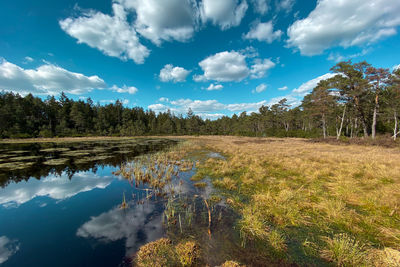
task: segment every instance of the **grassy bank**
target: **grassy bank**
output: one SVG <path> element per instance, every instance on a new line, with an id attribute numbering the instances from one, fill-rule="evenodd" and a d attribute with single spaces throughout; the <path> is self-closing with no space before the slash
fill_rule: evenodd
<path id="1" fill-rule="evenodd" d="M 369 266 L 399 266 L 400 260 L 400 149 L 353 145 L 342 146 L 323 143 L 312 143 L 302 139 L 244 138 L 228 137 L 199 137 L 191 140 L 226 155 L 226 159 L 213 158 L 200 165 L 197 176 L 211 176 L 214 186 L 220 188 L 229 203 L 242 217 L 236 224 L 242 238 L 242 245 L 259 251 L 259 255 L 267 260 L 276 259 L 292 264 L 308 265 Z"/>

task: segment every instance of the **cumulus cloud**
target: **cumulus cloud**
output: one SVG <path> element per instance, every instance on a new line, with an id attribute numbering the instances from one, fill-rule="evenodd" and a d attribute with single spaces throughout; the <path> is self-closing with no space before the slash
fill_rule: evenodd
<path id="1" fill-rule="evenodd" d="M 260 93 L 266 90 L 267 89 L 267 85 L 265 84 L 261 84 L 257 86 L 255 90 L 252 90 L 252 93 Z"/>
<path id="2" fill-rule="evenodd" d="M 308 81 L 302 84 L 297 88 L 292 91 L 293 93 L 298 95 L 303 96 L 307 94 L 314 89 L 321 80 L 323 80 L 328 79 L 333 77 L 338 74 L 329 73 L 327 73 L 318 77 Z"/>
<path id="3" fill-rule="evenodd" d="M 113 85 L 110 89 L 115 92 L 122 93 L 134 94 L 138 92 L 138 90 L 137 88 L 133 86 L 129 86 L 123 85 L 123 87 L 119 87 L 115 85 Z"/>
<path id="4" fill-rule="evenodd" d="M 139 64 L 144 63 L 145 58 L 149 55 L 150 51 L 139 42 L 139 38 L 134 28 L 127 22 L 127 12 L 121 4 L 115 3 L 112 6 L 114 15 L 112 16 L 91 10 L 83 13 L 82 16 L 76 18 L 72 17 L 59 21 L 60 27 L 67 33 L 78 40 L 78 43 L 84 43 L 93 48 L 97 48 L 105 54 L 109 56 L 116 57 L 125 60 L 131 59 Z"/>
<path id="5" fill-rule="evenodd" d="M 255 12 L 260 14 L 262 15 L 266 14 L 269 9 L 270 0 L 251 0 L 252 5 L 253 3 L 254 10 Z"/>
<path id="6" fill-rule="evenodd" d="M 256 79 L 263 78 L 266 74 L 266 73 L 269 69 L 274 68 L 276 64 L 269 59 L 263 59 L 265 60 L 257 59 L 256 59 L 251 67 L 250 72 L 251 75 L 250 76 L 251 78 Z"/>
<path id="7" fill-rule="evenodd" d="M 120 3 L 128 10 L 136 14 L 136 18 L 134 25 L 136 31 L 146 38 L 151 40 L 155 44 L 160 45 L 163 40 L 169 41 L 173 40 L 180 41 L 186 41 L 193 36 L 198 20 L 199 13 L 196 2 L 193 0 L 165 0 L 161 1 L 157 0 L 119 0 Z"/>
<path id="8" fill-rule="evenodd" d="M 288 87 L 286 86 L 284 86 L 277 89 L 280 91 L 284 91 L 288 89 Z"/>
<path id="9" fill-rule="evenodd" d="M 17 240 L 11 240 L 6 236 L 0 236 L 0 264 L 4 263 L 6 261 L 19 250 L 19 244 Z"/>
<path id="10" fill-rule="evenodd" d="M 96 75 L 90 76 L 85 76 L 84 74 L 72 72 L 55 65 L 48 63 L 42 65 L 35 69 L 26 69 L 9 62 L 4 59 L 0 59 L 0 90 L 6 90 L 24 94 L 30 93 L 35 94 L 48 94 L 53 95 L 58 94 L 63 91 L 73 94 L 80 94 L 92 91 L 94 89 L 102 89 L 106 87 L 105 83 L 101 78 Z"/>
<path id="11" fill-rule="evenodd" d="M 26 183 L 12 183 L 2 190 L 2 194 L 0 196 L 0 205 L 5 205 L 9 206 L 12 204 L 18 206 L 40 196 L 47 196 L 53 199 L 62 200 L 69 198 L 83 192 L 91 191 L 96 188 L 104 189 L 110 184 L 113 178 L 111 177 L 101 177 L 90 172 L 75 173 L 71 180 L 65 172 L 59 177 L 52 175 L 44 178 L 39 181 L 35 179 L 31 179 Z"/>
<path id="12" fill-rule="evenodd" d="M 212 21 L 213 25 L 217 25 L 223 30 L 225 30 L 235 26 L 239 25 L 247 10 L 248 6 L 246 0 L 241 0 L 239 4 L 239 0 L 203 0 L 200 4 L 200 10 L 201 18 L 203 22 Z"/>
<path id="13" fill-rule="evenodd" d="M 396 0 L 355 0 L 351 1 L 329 0 L 319 0 L 316 7 L 306 18 L 294 22 L 288 29 L 288 46 L 298 48 L 302 55 L 316 55 L 333 46 L 339 46 L 346 47 L 370 44 L 379 40 L 397 33 L 396 27 L 400 25 L 400 1 Z"/>
<path id="14" fill-rule="evenodd" d="M 245 56 L 239 53 L 234 51 L 228 52 L 229 51 L 224 51 L 211 56 L 205 59 L 199 63 L 199 65 L 205 73 L 199 76 L 194 77 L 195 81 L 214 80 L 221 82 L 237 81 L 241 81 L 249 75 L 249 69 L 248 69 Z"/>
<path id="15" fill-rule="evenodd" d="M 245 35 L 244 36 L 245 39 L 255 39 L 261 42 L 264 42 L 271 43 L 275 40 L 279 40 L 280 39 L 282 35 L 282 31 L 280 30 L 274 31 L 272 21 L 262 23 L 258 21 L 254 23 L 249 32 Z"/>
<path id="16" fill-rule="evenodd" d="M 173 65 L 169 64 L 168 64 L 163 67 L 160 72 L 159 77 L 162 82 L 167 82 L 171 81 L 176 82 L 184 82 L 190 71 L 187 70 L 181 67 L 174 67 Z"/>
<path id="17" fill-rule="evenodd" d="M 189 108 L 197 115 L 201 116 L 204 118 L 217 118 L 222 116 L 223 112 L 230 112 L 257 111 L 262 105 L 266 105 L 268 102 L 264 100 L 257 102 L 243 103 L 239 103 L 223 104 L 216 100 L 203 100 L 181 99 L 176 100 L 163 104 L 154 104 L 147 107 L 156 112 L 164 112 L 168 110 L 178 114 L 185 114 Z"/>
<path id="18" fill-rule="evenodd" d="M 213 85 L 215 84 L 210 84 L 208 88 L 205 89 L 209 91 L 216 90 L 221 90 L 223 87 L 223 85 L 219 84 L 217 84 Z"/>

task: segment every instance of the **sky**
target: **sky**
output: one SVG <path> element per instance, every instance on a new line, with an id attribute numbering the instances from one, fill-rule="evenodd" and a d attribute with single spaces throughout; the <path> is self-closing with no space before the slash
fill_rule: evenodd
<path id="1" fill-rule="evenodd" d="M 392 0 L 175 0 L 84 0 L 80 1 L 62 0 L 15 0 L 0 2 L 0 90 L 11 91 L 24 95 L 31 93 L 44 99 L 49 95 L 59 96 L 62 91 L 75 100 L 91 98 L 94 102 L 103 105 L 119 100 L 127 107 L 138 106 L 158 112 L 169 110 L 176 114 L 185 114 L 189 108 L 201 117 L 213 119 L 226 115 L 257 111 L 261 105 L 272 105 L 284 97 L 292 107 L 299 105 L 303 97 L 313 89 L 319 80 L 331 77 L 330 68 L 339 61 L 350 60 L 357 62 L 365 60 L 376 67 L 392 69 L 400 65 L 400 0 Z"/>

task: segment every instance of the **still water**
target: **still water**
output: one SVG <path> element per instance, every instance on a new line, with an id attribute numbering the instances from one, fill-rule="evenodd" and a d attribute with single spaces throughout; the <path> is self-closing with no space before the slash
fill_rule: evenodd
<path id="1" fill-rule="evenodd" d="M 94 142 L 62 144 L 2 145 L 0 151 L 0 266 L 125 266 L 129 264 L 130 257 L 141 245 L 159 238 L 164 234 L 162 218 L 163 212 L 163 203 L 155 201 L 137 204 L 139 199 L 143 198 L 145 191 L 135 187 L 128 181 L 112 173 L 119 169 L 120 164 L 131 160 L 137 155 L 154 152 L 175 144 L 175 140 L 135 140 L 120 142 Z M 129 209 L 119 209 L 124 194 L 129 205 Z M 181 176 L 185 179 L 191 176 L 189 172 Z"/>

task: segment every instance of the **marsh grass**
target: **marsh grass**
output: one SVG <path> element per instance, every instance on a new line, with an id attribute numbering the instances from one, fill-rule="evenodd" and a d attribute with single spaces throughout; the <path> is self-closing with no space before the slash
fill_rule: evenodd
<path id="1" fill-rule="evenodd" d="M 223 154 L 226 158 L 211 158 L 198 165 L 200 176 L 207 175 L 226 198 L 228 203 L 241 215 L 237 226 L 240 231 L 243 245 L 257 245 L 261 255 L 285 258 L 288 264 L 292 263 L 302 265 L 328 265 L 332 263 L 341 266 L 358 265 L 363 264 L 368 266 L 375 265 L 372 261 L 373 255 L 383 255 L 378 257 L 381 263 L 386 251 L 399 252 L 400 246 L 400 151 L 396 148 L 350 145 L 344 146 L 321 143 L 313 143 L 300 139 L 276 139 L 224 137 L 193 137 L 191 142 L 203 144 L 206 148 Z"/>

